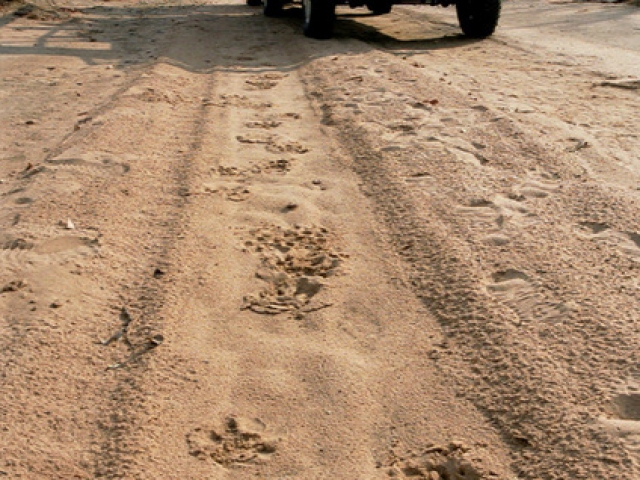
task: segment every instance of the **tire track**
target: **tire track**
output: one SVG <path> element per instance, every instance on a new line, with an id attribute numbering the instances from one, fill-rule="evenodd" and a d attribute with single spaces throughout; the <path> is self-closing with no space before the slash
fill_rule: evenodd
<path id="1" fill-rule="evenodd" d="M 591 478 L 605 476 L 614 464 L 618 478 L 635 478 L 637 472 L 633 457 L 616 438 L 601 431 L 598 420 L 612 393 L 610 380 L 630 376 L 637 356 L 634 348 L 620 343 L 621 338 L 635 338 L 633 319 L 613 323 L 602 319 L 615 316 L 615 302 L 597 301 L 603 293 L 597 282 L 577 284 L 565 272 L 579 276 L 594 265 L 582 259 L 596 253 L 573 241 L 575 218 L 602 209 L 626 225 L 627 231 L 635 232 L 634 201 L 623 192 L 576 180 L 584 172 L 578 161 L 562 156 L 535 139 L 527 122 L 509 120 L 488 102 L 474 109 L 483 89 L 470 96 L 447 79 L 420 69 L 373 43 L 364 46 L 351 44 L 349 61 L 338 56 L 313 62 L 305 71 L 306 86 L 316 105 L 354 160 L 354 167 L 363 180 L 363 191 L 373 199 L 398 255 L 405 259 L 416 294 L 439 319 L 450 344 L 430 353 L 458 383 L 461 394 L 473 400 L 501 429 L 513 447 L 514 470 L 524 478 Z M 437 143 L 453 144 L 482 157 L 483 162 L 471 161 L 450 148 L 431 147 Z M 632 258 L 621 258 L 614 263 L 635 270 Z M 566 249 L 550 255 L 548 245 L 563 245 Z M 617 298 L 632 311 L 631 296 Z M 490 41 L 484 49 L 488 54 L 495 48 Z M 336 56 L 347 46 L 343 44 L 333 50 Z M 430 106 L 425 98 L 439 100 Z"/>
<path id="2" fill-rule="evenodd" d="M 104 436 L 100 452 L 96 458 L 95 476 L 111 478 L 137 477 L 141 454 L 146 448 L 145 434 L 145 417 L 150 414 L 149 400 L 153 394 L 148 385 L 146 377 L 150 369 L 146 353 L 154 348 L 149 339 L 158 339 L 158 347 L 164 340 L 166 304 L 169 300 L 167 278 L 172 278 L 182 268 L 175 262 L 179 243 L 189 227 L 189 196 L 193 190 L 194 160 L 200 155 L 207 116 L 207 106 L 199 99 L 208 98 L 215 89 L 215 76 L 195 76 L 189 72 L 178 74 L 183 78 L 190 78 L 189 93 L 199 101 L 183 101 L 172 108 L 171 115 L 163 119 L 170 128 L 160 134 L 165 137 L 178 139 L 173 146 L 162 154 L 170 161 L 144 182 L 154 187 L 143 189 L 152 195 L 143 197 L 146 204 L 151 206 L 152 230 L 132 237 L 132 241 L 146 236 L 148 244 L 142 261 L 138 260 L 135 270 L 129 269 L 129 279 L 122 279 L 124 289 L 119 294 L 122 303 L 131 314 L 132 320 L 126 331 L 129 353 L 123 356 L 126 362 L 115 363 L 117 384 L 110 393 L 107 409 L 109 421 L 103 422 L 101 426 Z M 171 56 L 171 51 L 200 40 L 201 34 L 195 28 L 199 22 L 195 19 L 172 27 L 171 32 L 163 32 L 164 55 Z M 166 74 L 164 65 L 148 68 L 144 80 L 130 87 L 128 93 L 145 84 L 154 86 L 143 90 L 154 92 L 167 81 L 161 79 Z M 123 91 L 114 101 L 120 104 L 130 101 Z M 130 184 L 135 188 L 143 180 L 137 179 Z M 143 12 L 153 18 L 154 10 Z M 152 148 L 159 147 L 159 143 L 151 143 Z M 169 183 L 163 174 L 168 174 Z M 191 61 L 197 61 L 197 54 Z M 196 14 L 197 8 L 190 11 Z M 149 101 L 143 96 L 140 100 Z"/>

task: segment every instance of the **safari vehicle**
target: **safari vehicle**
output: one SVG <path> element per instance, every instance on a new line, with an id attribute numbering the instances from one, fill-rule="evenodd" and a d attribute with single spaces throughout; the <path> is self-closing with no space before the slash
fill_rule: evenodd
<path id="1" fill-rule="evenodd" d="M 447 7 L 455 4 L 458 19 L 462 30 L 465 35 L 472 38 L 484 38 L 492 35 L 497 25 L 501 8 L 501 0 L 302 0 L 304 19 L 303 31 L 306 36 L 318 39 L 326 39 L 332 37 L 336 15 L 335 12 L 337 4 L 348 4 L 351 8 L 366 7 L 375 15 L 388 14 L 394 4 L 426 4 Z M 263 5 L 264 14 L 269 17 L 275 17 L 281 14 L 285 4 L 291 3 L 291 0 L 247 0 L 247 4 L 251 6 Z"/>

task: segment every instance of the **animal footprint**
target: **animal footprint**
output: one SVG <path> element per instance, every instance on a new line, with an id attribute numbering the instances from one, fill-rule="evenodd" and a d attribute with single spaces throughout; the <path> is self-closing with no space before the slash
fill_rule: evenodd
<path id="1" fill-rule="evenodd" d="M 396 132 L 410 133 L 416 131 L 416 126 L 410 123 L 405 122 L 401 121 L 397 121 L 386 124 L 386 127 L 390 130 Z"/>
<path id="2" fill-rule="evenodd" d="M 247 108 L 257 110 L 262 110 L 270 108 L 273 106 L 271 102 L 254 102 L 244 95 L 226 94 L 221 94 L 218 100 L 203 99 L 203 105 L 207 107 L 219 107 L 223 108 L 231 106 Z"/>
<path id="3" fill-rule="evenodd" d="M 4 250 L 29 250 L 33 248 L 34 244 L 25 240 L 22 238 L 15 237 L 15 238 L 6 236 L 8 237 L 3 238 L 2 241 L 1 248 Z"/>
<path id="4" fill-rule="evenodd" d="M 621 393 L 614 398 L 611 406 L 614 414 L 618 419 L 640 421 L 640 391 L 632 391 L 625 393 Z"/>
<path id="5" fill-rule="evenodd" d="M 218 174 L 221 176 L 237 176 L 242 175 L 245 173 L 244 172 L 236 167 L 219 166 L 218 169 Z"/>
<path id="6" fill-rule="evenodd" d="M 174 105 L 184 100 L 180 95 L 173 92 L 163 92 L 151 87 L 132 87 L 129 91 L 127 96 L 139 99 L 146 102 L 155 103 L 159 102 L 168 103 Z"/>
<path id="7" fill-rule="evenodd" d="M 237 141 L 241 143 L 248 144 L 269 144 L 273 142 L 270 136 L 259 135 L 249 136 L 240 135 L 236 137 Z"/>
<path id="8" fill-rule="evenodd" d="M 640 234 L 633 232 L 623 232 L 623 241 L 622 250 L 629 255 L 639 260 L 640 260 Z"/>
<path id="9" fill-rule="evenodd" d="M 594 222 L 581 222 L 579 225 L 581 230 L 591 236 L 597 236 L 606 232 L 611 228 L 606 223 Z"/>
<path id="10" fill-rule="evenodd" d="M 250 174 L 260 175 L 261 174 L 284 174 L 290 171 L 292 161 L 285 159 L 279 159 L 277 160 L 271 160 L 264 164 L 260 165 L 255 165 L 249 169 L 240 169 L 236 167 L 219 166 L 217 170 L 219 176 L 245 177 Z"/>
<path id="11" fill-rule="evenodd" d="M 231 201 L 237 202 L 241 202 L 247 200 L 250 195 L 250 191 L 246 187 L 242 186 L 238 186 L 228 190 L 225 194 L 225 199 Z"/>
<path id="12" fill-rule="evenodd" d="M 272 141 L 266 145 L 266 150 L 272 153 L 286 153 L 303 154 L 308 152 L 310 150 L 308 148 L 296 142 L 287 142 L 279 143 L 281 142 Z"/>
<path id="13" fill-rule="evenodd" d="M 536 199 L 545 198 L 557 190 L 558 185 L 534 180 L 529 180 L 513 190 L 508 196 L 496 195 L 490 200 L 484 199 L 473 199 L 466 205 L 458 207 L 458 212 L 469 218 L 476 224 L 483 224 L 488 225 L 493 224 L 501 229 L 509 224 L 519 228 L 536 221 L 535 216 L 525 201 L 529 199 Z M 485 243 L 497 246 L 505 245 L 509 240 L 507 236 L 497 234 L 485 237 Z M 475 154 L 464 152 L 470 162 L 476 162 L 478 159 Z"/>
<path id="14" fill-rule="evenodd" d="M 458 213 L 471 219 L 475 223 L 481 223 L 496 224 L 498 221 L 499 213 L 498 208 L 494 202 L 484 199 L 473 199 L 466 205 L 462 205 L 457 208 Z"/>
<path id="15" fill-rule="evenodd" d="M 492 200 L 480 199 L 473 199 L 467 205 L 458 207 L 457 211 L 471 220 L 473 224 L 485 227 L 497 227 L 501 229 L 509 223 L 517 227 L 521 227 L 526 224 L 532 222 L 535 215 L 529 211 L 527 207 L 519 202 L 501 195 L 496 195 Z"/>
<path id="16" fill-rule="evenodd" d="M 492 276 L 492 282 L 488 283 L 486 288 L 492 295 L 508 306 L 517 314 L 518 324 L 536 322 L 559 322 L 572 310 L 566 305 L 549 299 L 535 287 L 528 275 L 523 272 L 513 269 L 495 272 Z"/>
<path id="17" fill-rule="evenodd" d="M 269 161 L 269 163 L 262 168 L 262 172 L 267 173 L 276 173 L 283 174 L 289 172 L 291 168 L 291 161 L 284 159 L 275 160 Z"/>
<path id="18" fill-rule="evenodd" d="M 526 274 L 517 270 L 509 269 L 508 270 L 495 272 L 492 276 L 494 282 L 494 286 L 496 289 L 498 285 L 503 285 L 503 286 L 507 284 L 511 285 L 516 284 L 521 284 L 523 281 L 525 285 L 529 283 L 529 278 Z"/>
<path id="19" fill-rule="evenodd" d="M 454 155 L 462 162 L 470 165 L 477 166 L 482 166 L 487 165 L 488 161 L 485 157 L 471 149 L 457 147 L 447 148 L 448 152 Z"/>
<path id="20" fill-rule="evenodd" d="M 278 85 L 279 81 L 287 76 L 286 74 L 272 73 L 268 73 L 245 80 L 248 90 L 264 90 L 273 88 Z"/>
<path id="21" fill-rule="evenodd" d="M 297 226 L 292 229 L 285 229 L 275 226 L 267 226 L 250 231 L 252 239 L 245 241 L 245 246 L 261 256 L 262 267 L 255 276 L 266 282 L 266 286 L 257 294 L 244 297 L 244 307 L 257 313 L 274 314 L 302 310 L 323 287 L 322 279 L 333 275 L 341 262 L 341 256 L 333 251 L 328 244 L 329 239 L 327 229 Z"/>
<path id="22" fill-rule="evenodd" d="M 253 174 L 270 174 L 274 173 L 279 174 L 284 174 L 290 171 L 291 165 L 291 161 L 284 159 L 280 159 L 278 160 L 271 160 L 267 163 L 262 165 L 255 165 L 249 170 Z"/>
<path id="23" fill-rule="evenodd" d="M 203 461 L 212 461 L 220 466 L 227 467 L 262 463 L 268 460 L 277 450 L 277 441 L 265 437 L 266 425 L 258 419 L 249 420 L 233 417 L 228 417 L 223 426 L 214 428 L 208 427 L 197 428 L 187 434 L 186 438 L 189 454 Z"/>
<path id="24" fill-rule="evenodd" d="M 291 229 L 286 229 L 276 226 L 266 226 L 262 228 L 251 230 L 251 234 L 254 240 L 246 241 L 245 245 L 261 255 L 264 264 L 289 274 L 327 277 L 331 276 L 340 263 L 340 255 L 332 251 L 329 245 L 329 235 L 327 229 L 320 227 L 306 227 L 298 225 Z"/>
<path id="25" fill-rule="evenodd" d="M 429 480 L 435 479 L 458 480 L 480 480 L 487 478 L 483 471 L 481 459 L 476 459 L 473 463 L 468 457 L 469 448 L 458 442 L 453 442 L 446 446 L 434 446 L 426 448 L 419 454 L 413 454 L 408 460 L 405 455 L 399 457 L 392 451 L 390 455 L 391 459 L 388 463 L 386 472 L 389 477 L 405 479 L 410 478 Z"/>
<path id="26" fill-rule="evenodd" d="M 487 245 L 495 247 L 499 247 L 504 246 L 510 243 L 511 239 L 507 236 L 499 233 L 493 233 L 484 237 L 483 242 Z"/>
<path id="27" fill-rule="evenodd" d="M 245 123 L 246 128 L 259 129 L 271 129 L 279 127 L 283 123 L 275 120 L 265 120 L 263 121 L 253 121 Z"/>
<path id="28" fill-rule="evenodd" d="M 61 169 L 65 168 L 69 169 L 84 170 L 91 170 L 94 172 L 101 174 L 109 174 L 122 175 L 130 171 L 129 165 L 123 163 L 115 162 L 110 158 L 106 157 L 101 160 L 93 158 L 90 159 L 74 157 L 75 158 L 65 158 L 48 160 L 48 163 L 53 165 Z"/>
<path id="29" fill-rule="evenodd" d="M 513 193 L 509 197 L 520 201 L 532 198 L 543 198 L 547 197 L 558 189 L 558 185 L 533 180 L 529 180 L 515 188 Z"/>
<path id="30" fill-rule="evenodd" d="M 624 442 L 628 449 L 638 455 L 640 455 L 640 383 L 634 380 L 628 383 L 623 385 L 611 400 L 608 408 L 606 417 L 600 419 L 601 423 L 609 433 L 619 438 Z"/>
<path id="31" fill-rule="evenodd" d="M 634 260 L 640 261 L 640 234 L 632 231 L 620 232 L 612 229 L 605 223 L 584 221 L 578 224 L 578 234 L 584 237 L 596 241 L 604 241 L 616 246 L 624 253 Z"/>

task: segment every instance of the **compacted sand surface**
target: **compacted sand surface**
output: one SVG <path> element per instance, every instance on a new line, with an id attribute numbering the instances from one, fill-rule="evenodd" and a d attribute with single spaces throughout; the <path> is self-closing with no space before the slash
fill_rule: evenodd
<path id="1" fill-rule="evenodd" d="M 398 5 L 390 15 L 375 17 L 341 7 L 334 40 L 319 42 L 301 36 L 299 6 L 287 9 L 283 18 L 271 18 L 237 0 L 64 2 L 14 15 L 9 5 L 0 21 L 0 477 L 34 479 L 363 479 L 412 478 L 433 480 L 640 479 L 640 216 L 640 71 L 640 16 L 635 6 L 507 1 L 499 31 L 490 40 L 474 41 L 461 38 L 453 10 Z"/>

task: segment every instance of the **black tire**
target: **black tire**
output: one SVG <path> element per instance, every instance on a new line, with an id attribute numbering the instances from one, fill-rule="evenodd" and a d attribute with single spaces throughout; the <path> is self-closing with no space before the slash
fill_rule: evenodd
<path id="1" fill-rule="evenodd" d="M 328 39 L 332 37 L 335 23 L 335 11 L 336 5 L 334 0 L 303 0 L 304 20 L 303 32 L 308 37 L 316 39 Z"/>
<path id="2" fill-rule="evenodd" d="M 262 0 L 246 0 L 246 4 L 249 6 L 254 7 L 261 6 L 262 4 Z"/>
<path id="3" fill-rule="evenodd" d="M 457 0 L 456 5 L 457 14 L 461 29 L 466 36 L 473 38 L 485 38 L 493 34 L 497 26 L 501 9 L 501 0 Z"/>
<path id="4" fill-rule="evenodd" d="M 366 3 L 367 8 L 375 15 L 380 15 L 387 14 L 391 12 L 393 3 L 389 0 L 371 0 Z"/>
<path id="5" fill-rule="evenodd" d="M 284 2 L 283 0 L 263 0 L 263 11 L 265 16 L 272 17 L 277 17 L 282 15 L 283 6 Z"/>

